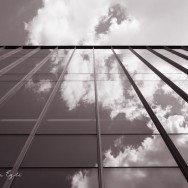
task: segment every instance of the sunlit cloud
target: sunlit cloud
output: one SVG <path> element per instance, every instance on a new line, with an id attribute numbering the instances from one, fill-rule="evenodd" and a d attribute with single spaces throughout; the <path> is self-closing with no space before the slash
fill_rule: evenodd
<path id="1" fill-rule="evenodd" d="M 112 0 L 101 0 L 97 2 L 93 0 L 80 0 L 79 3 L 75 0 L 68 1 L 66 0 L 43 0 L 43 7 L 39 9 L 37 15 L 29 23 L 25 23 L 25 28 L 28 32 L 28 39 L 27 43 L 37 45 L 50 45 L 91 44 L 100 44 L 109 43 L 113 38 L 123 34 L 124 31 L 127 34 L 132 34 L 139 26 L 139 21 L 129 15 L 126 8 L 126 4 L 123 0 L 118 0 L 115 2 Z"/>
<path id="2" fill-rule="evenodd" d="M 52 86 L 52 84 L 49 79 L 45 80 L 42 80 L 35 82 L 31 79 L 30 82 L 29 80 L 25 86 L 26 90 L 27 89 L 33 90 L 31 91 L 37 94 L 42 94 L 47 93 L 51 90 Z"/>

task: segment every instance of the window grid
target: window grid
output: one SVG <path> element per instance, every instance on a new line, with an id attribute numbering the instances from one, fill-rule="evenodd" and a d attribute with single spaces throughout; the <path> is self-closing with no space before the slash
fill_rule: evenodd
<path id="1" fill-rule="evenodd" d="M 155 124 L 160 133 L 158 134 L 151 134 L 154 135 L 161 135 L 172 155 L 188 182 L 188 172 L 187 165 L 183 158 L 174 144 L 170 139 L 169 135 L 186 135 L 186 133 L 167 133 L 158 119 L 155 114 L 150 107 L 145 98 L 142 94 L 139 89 L 114 50 L 114 49 L 123 48 L 130 49 L 133 53 L 137 57 L 152 70 L 168 85 L 175 91 L 187 102 L 188 102 L 187 94 L 171 81 L 167 78 L 159 71 L 152 67 L 152 65 L 136 52 L 134 51 L 134 47 L 116 47 L 107 46 L 102 48 L 111 49 L 117 61 L 123 70 L 126 76 L 130 82 L 148 113 Z M 20 166 L 25 155 L 30 146 L 32 141 L 36 135 L 43 135 L 37 132 L 37 130 L 44 119 L 46 119 L 46 114 L 60 86 L 64 81 L 64 76 L 69 65 L 76 48 L 79 49 L 84 49 L 84 46 L 82 47 L 70 47 L 75 49 L 67 62 L 66 68 L 63 71 L 57 81 L 53 81 L 56 83 L 55 88 L 51 91 L 50 96 L 47 101 L 38 119 L 1 119 L 0 122 L 6 121 L 10 121 L 14 122 L 17 121 L 34 122 L 35 124 L 32 129 L 24 146 L 12 170 L 13 175 L 20 169 L 18 168 L 24 169 Z M 125 134 L 108 134 L 101 133 L 99 112 L 97 78 L 96 68 L 95 61 L 95 49 L 100 49 L 100 47 L 93 46 L 85 48 L 93 49 L 93 60 L 94 76 L 94 80 L 92 80 L 94 84 L 95 96 L 95 115 L 96 127 L 97 131 L 96 134 L 74 134 L 77 135 L 96 135 L 97 140 L 98 156 L 98 167 L 92 167 L 98 169 L 99 187 L 104 188 L 104 175 L 103 168 L 118 168 L 122 169 L 127 168 L 165 168 L 162 166 L 142 166 L 132 167 L 134 166 L 126 167 L 103 167 L 102 151 L 101 138 L 102 135 L 127 135 Z M 37 67 L 34 68 L 22 79 L 9 91 L 0 99 L 0 106 L 4 105 L 14 94 L 18 92 L 23 85 L 30 80 L 33 75 L 46 63 L 52 53 L 52 52 L 44 58 Z M 19 61 L 14 62 L 8 66 L 0 70 L 1 76 L 5 74 L 10 70 L 24 61 L 32 55 L 33 55 L 40 49 L 38 48 L 19 59 Z M 158 52 L 154 51 L 155 47 L 147 47 L 148 50 L 155 54 L 174 66 L 177 67 L 177 63 L 173 61 L 169 61 L 169 59 L 162 55 L 160 56 Z M 0 60 L 7 58 L 23 49 L 20 46 L 19 48 L 8 53 L 2 56 Z M 179 56 L 185 59 L 188 57 L 178 52 L 177 53 L 169 47 L 165 47 L 166 50 Z M 14 179 L 9 180 L 7 179 L 3 187 L 6 188 L 10 187 Z M 187 69 L 179 65 L 179 69 L 187 74 Z M 150 134 L 139 133 L 137 134 L 126 134 L 129 135 L 150 135 Z M 73 134 L 44 134 L 47 135 L 75 135 Z M 56 119 L 51 119 L 51 121 L 63 121 L 64 119 L 60 120 Z M 178 168 L 175 166 L 171 166 L 167 168 Z M 184 50 L 187 50 L 186 46 L 181 48 Z M 74 168 L 72 167 L 64 167 L 67 168 Z M 62 48 L 68 48 L 66 47 L 59 47 Z M 162 48 L 161 46 L 156 48 Z M 32 168 L 37 168 L 35 167 L 29 167 Z M 47 120 L 50 121 L 50 119 Z"/>

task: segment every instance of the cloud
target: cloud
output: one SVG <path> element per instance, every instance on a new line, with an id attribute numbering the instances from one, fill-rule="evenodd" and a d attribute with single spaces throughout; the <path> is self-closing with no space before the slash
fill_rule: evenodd
<path id="1" fill-rule="evenodd" d="M 103 163 L 105 167 L 116 167 L 137 166 L 172 166 L 176 165 L 176 164 L 167 148 L 164 142 L 160 136 L 153 136 L 151 137 L 146 137 L 142 143 L 137 147 L 131 145 L 122 141 L 119 141 L 115 140 L 114 142 L 114 146 L 110 146 L 112 147 L 103 153 L 105 157 Z M 118 148 L 122 148 L 116 156 L 113 153 L 114 147 Z M 122 138 L 120 137 L 121 140 L 124 140 L 124 135 Z M 133 138 L 134 140 L 134 136 L 132 136 Z"/>
<path id="2" fill-rule="evenodd" d="M 119 0 L 115 1 L 111 0 L 102 0 L 98 1 L 92 0 L 80 0 L 79 3 L 75 0 L 43 0 L 43 7 L 38 10 L 37 14 L 30 22 L 25 24 L 25 30 L 28 31 L 28 38 L 27 43 L 37 45 L 74 45 L 78 44 L 119 45 L 154 45 L 187 44 L 188 39 L 187 35 L 188 27 L 185 19 L 188 15 L 188 2 L 184 0 L 180 3 L 174 0 L 170 2 L 161 0 L 152 2 L 152 3 L 147 0 L 140 2 L 133 0 L 125 0 L 127 1 Z"/>
<path id="3" fill-rule="evenodd" d="M 91 170 L 81 170 L 75 173 L 71 178 L 71 188 L 94 188 L 98 187 L 98 179 L 97 170 L 95 169 Z"/>
<path id="4" fill-rule="evenodd" d="M 146 137 L 142 143 L 137 147 L 136 147 L 123 143 L 124 136 L 120 136 L 117 140 L 114 140 L 114 145 L 110 146 L 112 147 L 104 153 L 105 157 L 103 163 L 105 167 L 128 167 L 145 166 L 143 167 L 152 166 L 175 166 L 177 165 L 163 141 L 161 137 L 159 136 Z M 144 187 L 148 188 L 153 187 L 154 184 L 157 187 L 161 186 L 166 187 L 171 187 L 175 188 L 179 186 L 183 188 L 187 187 L 187 182 L 183 175 L 178 168 L 129 168 L 104 168 L 104 178 L 105 186 L 112 188 L 115 186 L 119 188 L 130 187 Z M 72 176 L 72 188 L 80 188 L 81 186 L 85 188 L 85 186 L 88 188 L 98 187 L 97 182 L 98 181 L 94 181 L 96 177 L 94 174 L 89 174 L 84 171 L 80 171 Z M 182 138 L 182 136 L 175 136 L 174 140 L 180 148 L 184 147 L 183 150 L 185 157 L 186 155 L 187 147 L 184 146 L 188 144 L 188 139 Z M 116 156 L 112 154 L 115 147 L 118 148 L 122 148 L 123 150 L 119 152 Z"/>
<path id="5" fill-rule="evenodd" d="M 122 37 L 127 35 L 126 40 L 131 41 L 134 37 L 134 35 L 139 33 L 139 21 L 128 13 L 125 2 L 121 0 L 115 2 L 112 0 L 101 0 L 97 2 L 93 0 L 83 1 L 85 0 L 80 0 L 78 4 L 76 0 L 43 0 L 43 7 L 39 9 L 37 15 L 29 23 L 25 23 L 25 30 L 28 31 L 28 37 L 27 44 L 40 45 L 57 45 L 94 44 L 122 44 Z"/>
<path id="6" fill-rule="evenodd" d="M 39 93 L 37 94 L 42 93 L 47 93 L 51 90 L 52 86 L 52 84 L 49 79 L 45 80 L 41 80 L 38 82 L 34 82 L 32 81 L 34 80 L 30 79 L 25 86 L 26 89 L 30 89 L 35 93 Z"/>

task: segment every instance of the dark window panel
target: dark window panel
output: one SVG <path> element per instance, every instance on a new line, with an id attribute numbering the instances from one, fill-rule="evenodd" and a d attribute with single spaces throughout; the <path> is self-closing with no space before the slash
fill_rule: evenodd
<path id="1" fill-rule="evenodd" d="M 31 57 L 27 59 L 24 63 L 17 66 L 8 72 L 8 74 L 26 74 L 31 70 L 47 56 L 45 56 L 40 58 L 35 58 Z"/>
<path id="2" fill-rule="evenodd" d="M 96 166 L 97 162 L 97 145 L 96 137 L 94 136 L 79 136 L 73 135 L 75 136 L 65 135 L 39 135 L 35 137 L 35 138 L 32 145 L 28 151 L 22 164 L 20 165 L 23 167 L 92 167 Z"/>
<path id="3" fill-rule="evenodd" d="M 43 58 L 47 56 L 51 51 L 50 49 L 41 49 L 32 57 L 35 58 L 42 58 L 43 56 Z M 26 50 L 25 52 L 25 49 L 21 51 L 24 51 L 21 53 L 25 54 Z"/>
<path id="4" fill-rule="evenodd" d="M 11 99 L 0 108 L 0 118 L 3 119 L 23 119 L 38 118 L 39 115 L 42 110 L 42 109 L 45 104 L 54 83 L 46 83 L 32 82 L 32 81 L 26 83 Z"/>
<path id="5" fill-rule="evenodd" d="M 183 188 L 187 188 L 187 182 L 180 170 L 177 168 L 139 168 L 129 169 L 131 168 L 123 169 L 118 169 L 114 168 L 116 169 L 104 169 L 105 188 L 115 188 L 113 187 L 119 188 L 123 188 L 127 187 L 132 188 L 142 188 L 140 187 L 147 188 L 175 188 L 179 187 Z"/>
<path id="6" fill-rule="evenodd" d="M 4 183 L 6 180 L 7 179 L 6 176 L 7 171 L 11 169 L 5 168 L 0 168 L 0 187 L 3 187 Z"/>
<path id="7" fill-rule="evenodd" d="M 66 120 L 61 119 L 63 120 L 47 120 L 41 124 L 37 133 L 38 134 L 96 134 L 96 123 L 94 119 L 92 120 L 77 119 L 74 121 L 70 119 L 71 120 Z"/>
<path id="8" fill-rule="evenodd" d="M 11 187 L 14 188 L 25 188 L 23 187 L 32 188 L 43 188 L 41 187 L 50 188 L 54 187 L 57 188 L 69 188 L 81 186 L 81 187 L 85 185 L 89 188 L 98 188 L 98 174 L 97 169 L 82 169 L 84 168 L 78 169 L 73 169 L 75 168 L 69 169 L 48 169 L 44 168 L 46 169 L 20 169 L 19 172 L 23 175 L 20 177 L 16 177 Z"/>
<path id="9" fill-rule="evenodd" d="M 20 80 L 22 78 L 30 71 L 45 58 L 48 54 L 47 55 L 45 54 L 40 57 L 35 58 L 37 57 L 35 56 L 38 52 L 33 56 L 32 56 L 26 60 L 22 63 L 17 66 L 8 72 L 8 74 L 16 74 L 19 78 L 20 76 Z"/>
<path id="10" fill-rule="evenodd" d="M 22 50 L 10 56 L 10 58 L 13 58 L 18 57 L 19 58 L 29 53 L 30 52 L 36 50 L 34 49 L 22 49 Z"/>
<path id="11" fill-rule="evenodd" d="M 61 87 L 57 93 L 54 100 L 51 105 L 48 113 L 47 118 L 54 119 L 91 119 L 95 118 L 94 96 L 94 88 L 93 90 L 94 85 L 93 82 L 85 81 L 86 82 L 80 81 L 76 82 L 70 81 L 64 81 L 61 85 Z"/>
<path id="12" fill-rule="evenodd" d="M 35 122 L 33 121 L 17 121 L 11 120 L 13 121 L 8 120 L 4 121 L 0 120 L 0 134 L 30 134 L 31 131 L 33 127 Z"/>
<path id="13" fill-rule="evenodd" d="M 46 64 L 37 71 L 32 77 L 33 80 L 36 81 L 46 80 L 53 81 L 57 81 L 60 75 L 61 74 L 53 72 L 52 61 L 50 60 L 48 60 Z"/>
<path id="14" fill-rule="evenodd" d="M 0 56 L 4 55 L 5 54 L 15 50 L 16 49 L 2 49 L 0 52 Z"/>
<path id="15" fill-rule="evenodd" d="M 61 57 L 59 57 L 57 51 L 54 51 L 54 52 L 51 56 L 47 63 L 40 69 L 39 69 L 33 77 L 33 79 L 39 81 L 43 79 L 49 79 L 55 81 L 57 81 L 60 75 L 64 69 L 69 57 L 72 50 L 69 50 L 65 49 L 66 53 Z"/>
<path id="16" fill-rule="evenodd" d="M 3 167 L 12 167 L 14 164 L 27 138 L 27 136 L 25 135 L 0 135 L 0 154 L 1 152 L 0 159 L 0 168 Z"/>
<path id="17" fill-rule="evenodd" d="M 4 96 L 13 86 L 17 84 L 17 82 L 16 81 L 12 82 L 14 81 L 0 81 L 0 98 Z"/>
<path id="18" fill-rule="evenodd" d="M 173 158 L 171 154 L 160 135 L 107 135 L 103 135 L 102 138 L 103 160 L 103 165 L 106 167 L 132 167 L 141 166 L 145 167 L 150 166 L 177 166 L 177 165 Z"/>
<path id="19" fill-rule="evenodd" d="M 23 56 L 18 56 L 14 57 L 10 56 L 11 57 L 8 57 L 2 60 L 0 60 L 0 70 L 11 64 L 15 61 L 21 58 Z"/>
<path id="20" fill-rule="evenodd" d="M 188 134 L 183 134 L 181 135 L 171 135 L 170 137 L 179 151 L 182 156 L 188 165 Z"/>

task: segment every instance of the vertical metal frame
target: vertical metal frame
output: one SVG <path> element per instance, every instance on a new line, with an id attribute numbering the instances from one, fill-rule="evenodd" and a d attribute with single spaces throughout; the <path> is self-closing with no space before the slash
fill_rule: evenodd
<path id="1" fill-rule="evenodd" d="M 24 77 L 14 86 L 2 97 L 0 99 L 0 107 L 17 92 L 25 83 L 25 82 L 30 80 L 33 75 L 34 74 L 48 61 L 51 56 L 51 55 L 53 52 L 53 51 L 45 57 L 39 64 L 35 67 Z"/>
<path id="2" fill-rule="evenodd" d="M 6 53 L 7 54 L 3 54 L 1 57 L 0 55 L 0 61 L 6 58 L 11 56 L 16 53 L 22 50 L 22 47 L 20 47 L 18 48 Z"/>
<path id="3" fill-rule="evenodd" d="M 163 74 L 152 65 L 140 55 L 134 50 L 131 47 L 129 48 L 132 53 L 136 56 L 148 67 L 157 75 L 169 86 L 179 95 L 188 103 L 188 97 L 187 93 L 186 93 L 180 88 L 169 79 Z"/>
<path id="4" fill-rule="evenodd" d="M 178 56 L 187 60 L 188 60 L 188 56 L 174 50 L 168 47 L 164 47 L 164 49 Z"/>
<path id="5" fill-rule="evenodd" d="M 188 47 L 183 46 L 182 49 L 186 51 L 188 51 Z"/>
<path id="6" fill-rule="evenodd" d="M 118 62 L 122 68 L 124 72 L 134 89 L 142 103 L 146 110 L 149 115 L 154 123 L 161 136 L 168 148 L 178 165 L 180 169 L 187 181 L 188 181 L 188 168 L 186 163 L 176 147 L 167 133 L 153 111 L 148 103 L 137 86 L 127 70 L 126 70 L 125 66 L 124 66 L 119 58 L 115 52 L 113 48 L 112 47 L 112 51 L 116 58 Z"/>
<path id="7" fill-rule="evenodd" d="M 188 75 L 188 69 L 184 67 L 172 60 L 168 58 L 161 54 L 149 47 L 146 48 L 149 50 L 149 51 L 162 59 L 176 68 Z"/>
<path id="8" fill-rule="evenodd" d="M 23 56 L 17 60 L 13 62 L 7 66 L 0 70 L 0 76 L 1 76 L 9 71 L 23 62 L 33 55 L 39 51 L 39 48 L 38 48 L 34 50 L 33 50 L 27 54 Z"/>
<path id="9" fill-rule="evenodd" d="M 102 148 L 101 137 L 100 120 L 99 112 L 98 99 L 98 91 L 97 84 L 96 71 L 96 67 L 95 56 L 94 47 L 93 49 L 93 58 L 94 74 L 94 83 L 95 99 L 95 110 L 96 122 L 97 138 L 97 146 L 98 152 L 97 150 L 98 158 L 98 167 L 99 165 L 98 170 L 99 184 L 99 188 L 103 188 L 105 187 L 104 182 L 104 174 L 103 170 L 102 153 Z"/>
<path id="10" fill-rule="evenodd" d="M 15 174 L 17 173 L 24 158 L 34 139 L 36 133 L 38 129 L 45 117 L 53 100 L 54 100 L 56 94 L 62 83 L 61 81 L 62 81 L 65 74 L 72 58 L 74 54 L 76 48 L 75 47 L 70 57 L 69 58 L 65 67 L 54 87 L 47 101 L 34 126 L 30 133 L 30 134 L 27 139 L 19 155 L 11 171 L 11 174 Z M 11 179 L 7 178 L 3 186 L 3 188 L 10 188 L 11 185 L 14 179 L 14 177 Z"/>

